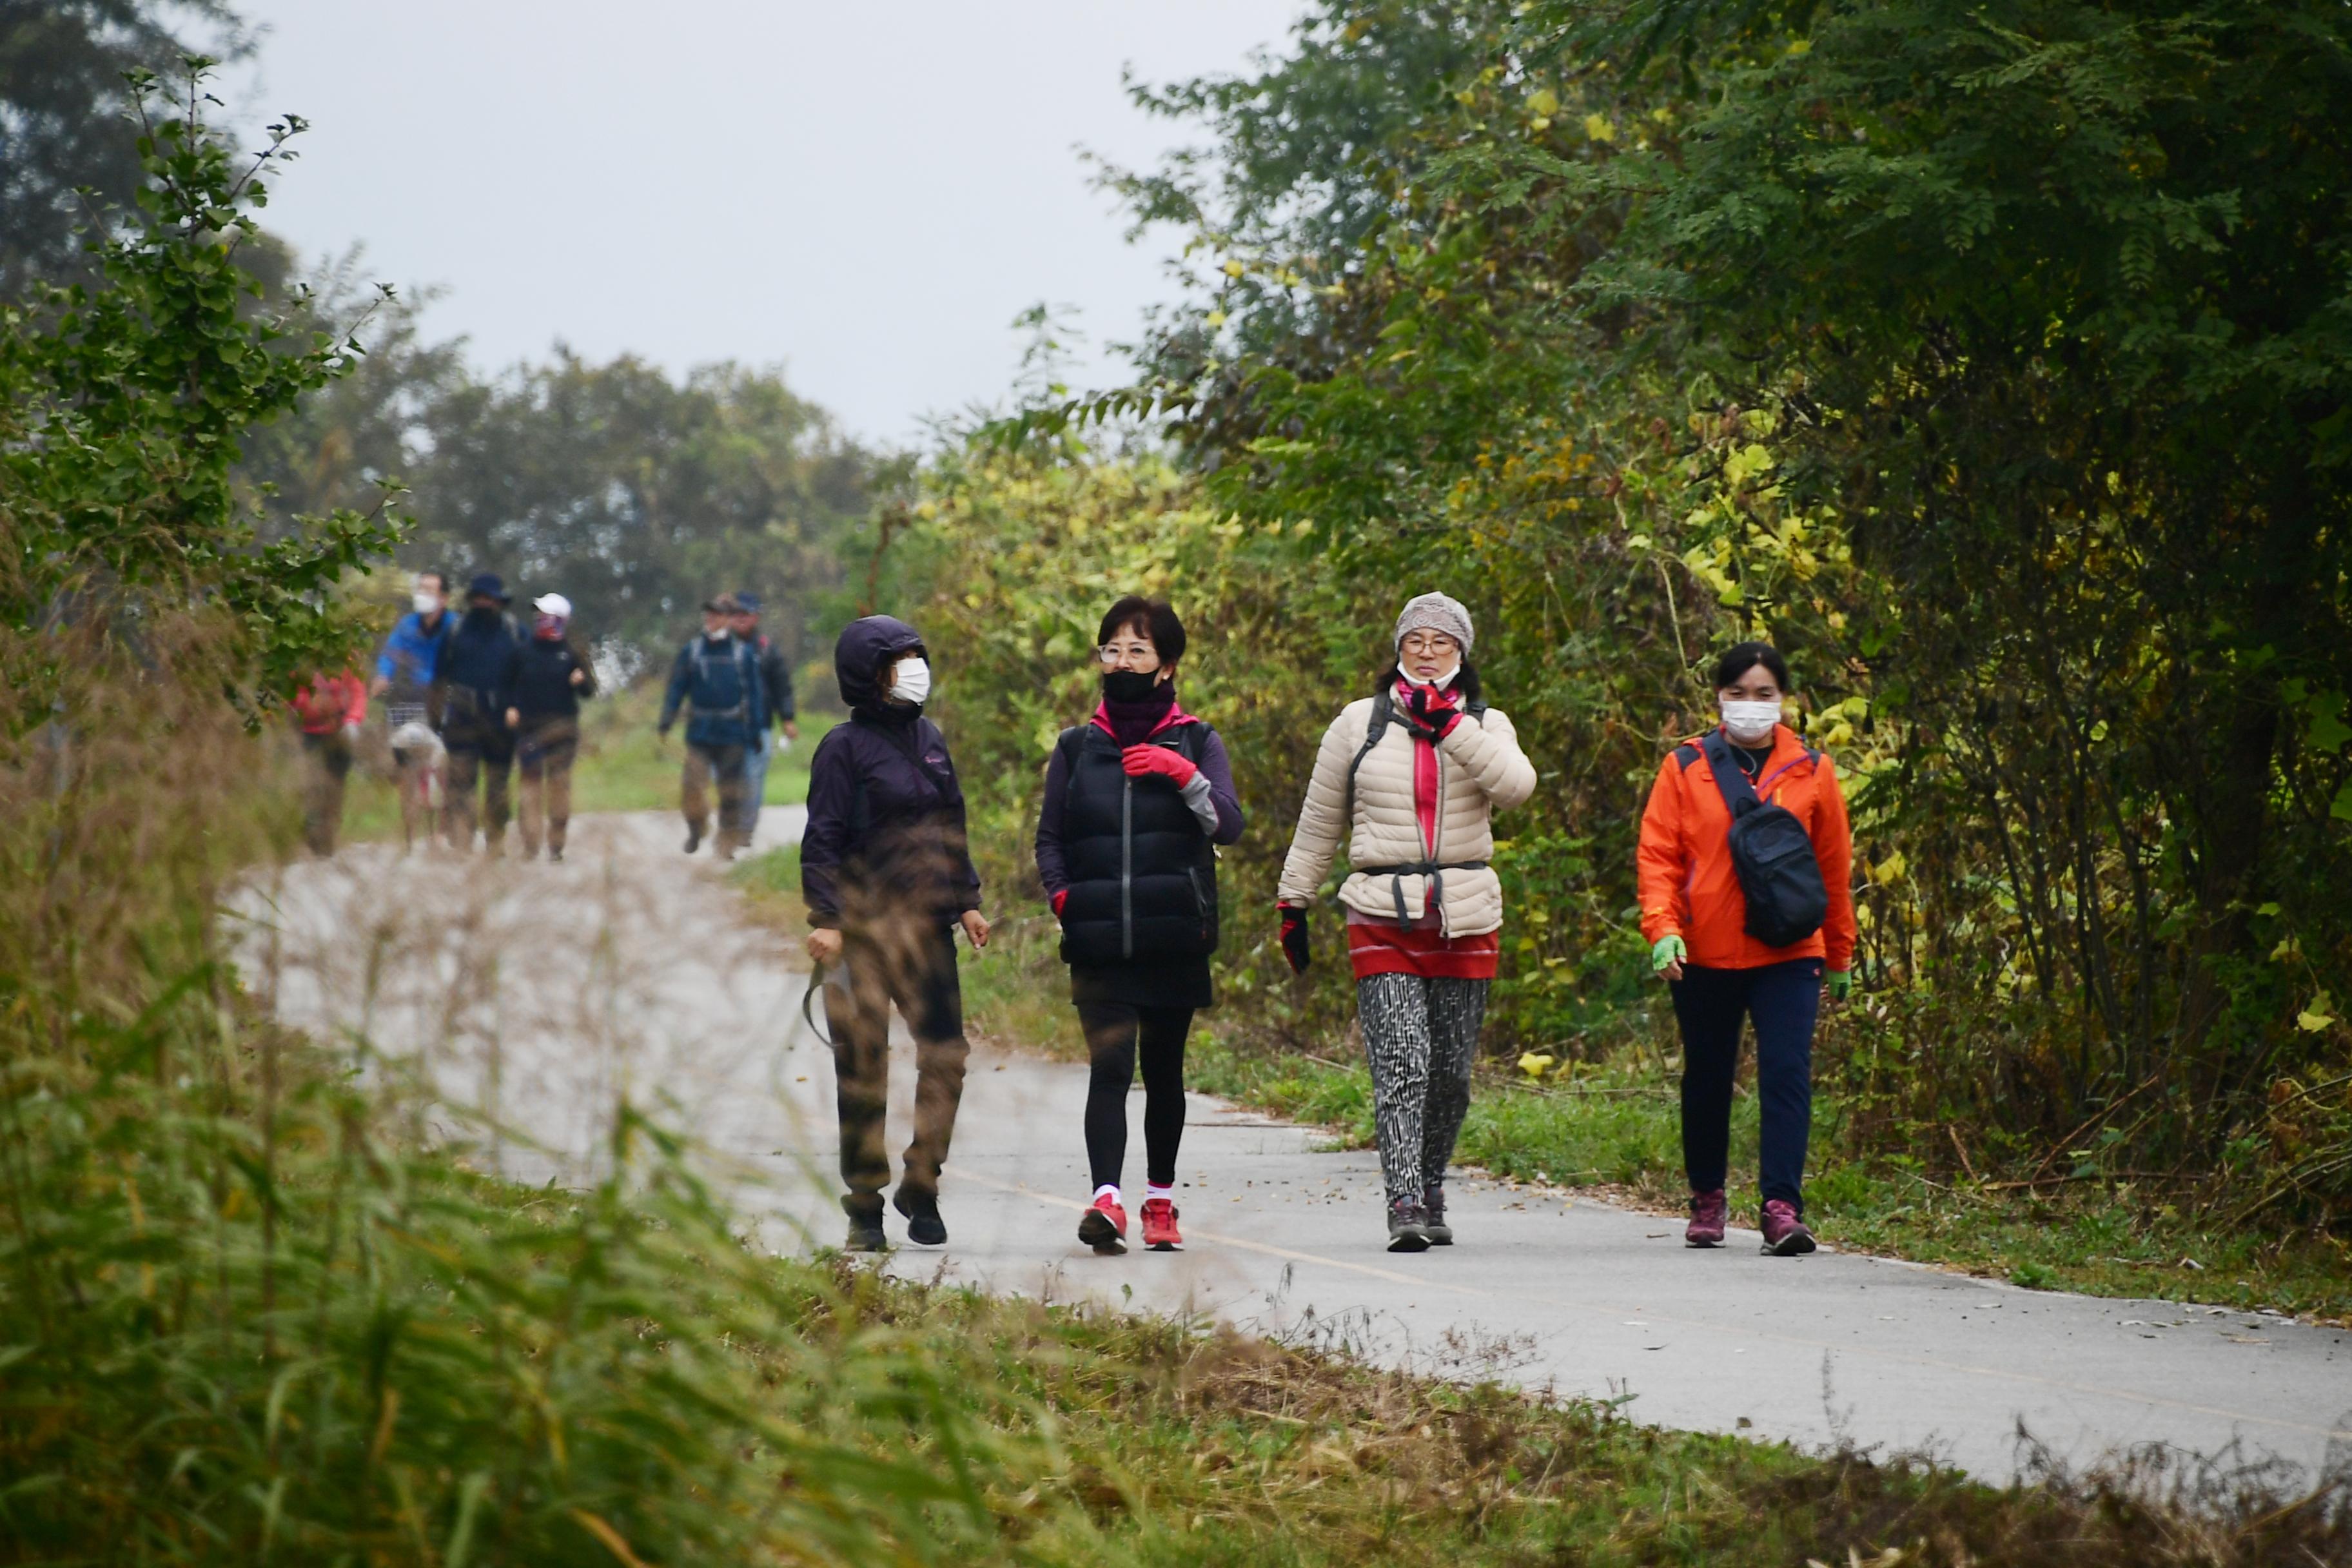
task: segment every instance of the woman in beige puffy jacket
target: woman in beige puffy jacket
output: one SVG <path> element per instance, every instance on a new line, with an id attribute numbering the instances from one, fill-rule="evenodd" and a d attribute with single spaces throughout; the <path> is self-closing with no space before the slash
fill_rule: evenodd
<path id="1" fill-rule="evenodd" d="M 1484 705 L 1471 656 L 1475 628 L 1465 606 L 1433 592 L 1410 601 L 1394 626 L 1395 660 L 1369 696 L 1347 706 L 1325 733 L 1278 888 L 1282 945 L 1295 971 L 1310 962 L 1306 913 L 1344 839 L 1351 871 L 1339 889 L 1375 1103 L 1391 1251 L 1418 1251 L 1454 1240 L 1444 1215 L 1443 1179 L 1465 1116 L 1487 989 L 1496 971 L 1503 903 L 1492 857 L 1491 812 L 1525 803 L 1538 781 L 1506 715 Z"/>

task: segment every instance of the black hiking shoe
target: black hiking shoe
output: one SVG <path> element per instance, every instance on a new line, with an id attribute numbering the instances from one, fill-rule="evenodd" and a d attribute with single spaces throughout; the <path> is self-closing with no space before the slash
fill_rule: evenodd
<path id="1" fill-rule="evenodd" d="M 908 1239 L 913 1244 L 929 1247 L 942 1246 L 947 1242 L 948 1233 L 939 1211 L 936 1194 L 911 1190 L 902 1185 L 896 1194 L 893 1205 L 908 1221 Z"/>
<path id="2" fill-rule="evenodd" d="M 688 835 L 684 846 L 684 852 L 688 855 L 696 853 L 699 848 L 703 837 L 703 828 L 701 825 L 689 825 Z"/>
<path id="3" fill-rule="evenodd" d="M 1423 1198 L 1423 1226 L 1431 1246 L 1448 1247 L 1454 1244 L 1454 1234 L 1445 1218 L 1444 1191 L 1442 1184 L 1433 1184 L 1424 1188 Z"/>
<path id="4" fill-rule="evenodd" d="M 1426 1221 L 1426 1212 L 1420 1201 L 1414 1198 L 1399 1198 L 1391 1201 L 1389 1207 L 1388 1226 L 1390 1239 L 1388 1251 L 1419 1253 L 1427 1249 L 1433 1243 Z"/>
<path id="5" fill-rule="evenodd" d="M 889 1248 L 882 1220 L 883 1205 L 879 1194 L 852 1194 L 842 1196 L 841 1204 L 849 1222 L 844 1250 L 851 1252 L 880 1253 Z"/>

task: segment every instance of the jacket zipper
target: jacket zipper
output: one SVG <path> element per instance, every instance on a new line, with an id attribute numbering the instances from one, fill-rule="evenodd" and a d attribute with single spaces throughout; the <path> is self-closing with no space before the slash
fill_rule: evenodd
<path id="1" fill-rule="evenodd" d="M 1131 827 L 1133 778 L 1126 776 L 1123 780 L 1121 898 L 1122 958 L 1130 960 L 1133 955 L 1132 902 L 1132 848 Z"/>

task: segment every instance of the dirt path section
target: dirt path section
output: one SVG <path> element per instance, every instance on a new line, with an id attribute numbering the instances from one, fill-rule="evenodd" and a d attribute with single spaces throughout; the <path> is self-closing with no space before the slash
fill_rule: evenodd
<path id="1" fill-rule="evenodd" d="M 1098 1258 L 1074 1241 L 1087 1188 L 1080 1134 L 1086 1069 L 1021 1056 L 975 1052 L 943 1193 L 949 1247 L 898 1251 L 888 1267 L 989 1289 L 1197 1314 L 1431 1370 L 1624 1401 L 1638 1420 L 1797 1441 L 1928 1447 L 1990 1479 L 2017 1473 L 2020 1427 L 2074 1462 L 2146 1442 L 2315 1466 L 2352 1432 L 2352 1347 L 2346 1331 L 2218 1309 L 2035 1292 L 1858 1255 L 1763 1259 L 1747 1231 L 1718 1253 L 1685 1251 L 1677 1225 L 1569 1194 L 1456 1178 L 1451 1205 L 1460 1244 L 1412 1257 L 1384 1252 L 1377 1163 L 1368 1152 L 1324 1152 L 1318 1135 L 1196 1096 L 1187 1128 L 1181 1200 L 1188 1251 Z M 780 1250 L 837 1242 L 830 1053 L 802 1025 L 799 954 L 745 920 L 709 855 L 684 857 L 675 817 L 636 814 L 580 819 L 565 864 L 473 861 L 362 845 L 253 889 L 240 905 L 242 970 L 289 1021 L 425 1070 L 449 1107 L 479 1107 L 504 1127 L 494 1157 L 526 1180 L 578 1180 L 602 1164 L 616 1103 L 625 1097 L 692 1133 Z M 905 1138 L 912 1076 L 903 1051 L 894 1071 L 892 1135 Z M 770 807 L 759 847 L 793 840 L 800 815 Z M 488 1139 L 455 1109 L 434 1120 L 444 1137 Z"/>

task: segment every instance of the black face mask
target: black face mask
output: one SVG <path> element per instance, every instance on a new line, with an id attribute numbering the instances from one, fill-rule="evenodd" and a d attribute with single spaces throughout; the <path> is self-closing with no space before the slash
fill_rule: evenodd
<path id="1" fill-rule="evenodd" d="M 1160 684 L 1158 673 L 1125 670 L 1110 670 L 1101 676 L 1102 692 L 1107 700 L 1122 703 L 1141 703 L 1150 700 Z"/>
<path id="2" fill-rule="evenodd" d="M 497 606 L 470 605 L 467 612 L 467 619 L 478 626 L 485 626 L 494 624 L 500 618 L 502 612 Z"/>

